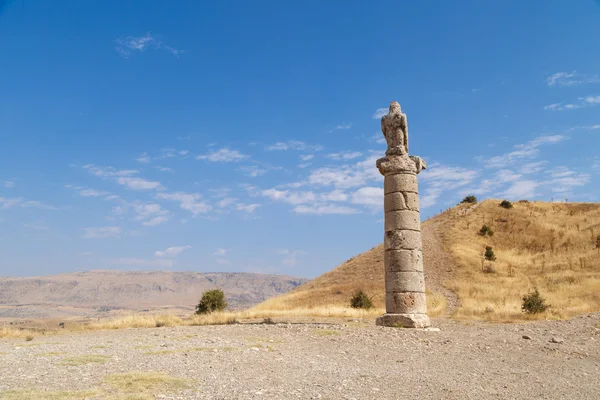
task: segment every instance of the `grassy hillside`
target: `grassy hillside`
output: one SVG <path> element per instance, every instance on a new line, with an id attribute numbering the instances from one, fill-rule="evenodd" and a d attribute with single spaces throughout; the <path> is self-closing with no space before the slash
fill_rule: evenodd
<path id="1" fill-rule="evenodd" d="M 476 205 L 459 205 L 423 223 L 424 259 L 427 286 L 433 289 L 428 299 L 429 313 L 433 316 L 442 314 L 446 304 L 440 290 L 435 289 L 442 285 L 459 295 L 460 305 L 453 313 L 456 318 L 499 320 L 513 320 L 535 318 L 565 318 L 581 313 L 600 310 L 600 249 L 596 248 L 600 227 L 600 204 L 568 203 L 518 202 L 510 209 L 499 207 L 500 200 L 488 200 Z M 380 313 L 383 308 L 384 281 L 383 274 L 383 246 L 378 246 L 349 260 L 333 270 L 287 294 L 270 299 L 255 308 L 259 310 L 287 310 L 347 306 L 352 293 L 359 289 L 365 290 L 373 299 Z M 550 307 L 546 312 L 532 316 L 523 313 L 521 309 L 522 297 L 536 286 Z M 435 262 L 439 257 L 430 252 L 425 244 L 435 237 L 440 239 L 443 248 L 450 255 L 449 262 Z M 492 246 L 497 261 L 484 261 L 485 246 Z M 482 236 L 478 233 L 485 224 L 495 233 L 491 236 Z"/>

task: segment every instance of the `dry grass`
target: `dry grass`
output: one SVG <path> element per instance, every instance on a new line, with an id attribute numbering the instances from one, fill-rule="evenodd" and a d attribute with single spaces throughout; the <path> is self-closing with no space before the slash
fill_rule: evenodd
<path id="1" fill-rule="evenodd" d="M 94 390 L 78 391 L 53 391 L 31 390 L 20 390 L 18 391 L 13 391 L 5 392 L 0 394 L 0 400 L 33 400 L 31 399 L 40 400 L 77 400 L 81 399 L 94 398 L 99 395 L 99 392 Z"/>
<path id="2" fill-rule="evenodd" d="M 445 216 L 449 228 L 445 230 L 444 241 L 457 265 L 453 280 L 447 284 L 459 297 L 462 303 L 454 317 L 468 319 L 482 319 L 494 321 L 508 321 L 534 319 L 557 319 L 568 318 L 578 314 L 600 310 L 600 249 L 596 248 L 596 238 L 600 233 L 600 204 L 574 203 L 514 203 L 514 208 L 506 209 L 499 207 L 500 200 L 487 200 L 467 214 L 467 206 L 462 205 L 448 211 Z M 536 287 L 551 307 L 543 314 L 529 315 L 521 311 L 522 297 Z M 495 262 L 484 261 L 482 256 L 485 246 L 492 246 L 497 258 Z M 495 234 L 491 237 L 483 237 L 477 234 L 483 225 L 491 226 Z M 483 269 L 491 264 L 494 273 L 484 273 Z"/>
<path id="3" fill-rule="evenodd" d="M 158 372 L 148 372 L 135 371 L 131 372 L 110 375 L 105 378 L 105 383 L 121 392 L 139 395 L 147 393 L 168 393 L 187 388 L 189 387 L 188 382 L 184 379 L 173 377 L 167 374 Z"/>
<path id="4" fill-rule="evenodd" d="M 80 356 L 77 356 L 65 358 L 63 359 L 61 364 L 67 366 L 77 366 L 89 364 L 93 363 L 102 364 L 106 363 L 110 358 L 110 357 L 103 355 L 84 355 Z"/>
<path id="5" fill-rule="evenodd" d="M 19 329 L 5 326 L 0 328 L 0 338 L 25 339 L 23 340 L 29 341 L 33 340 L 35 336 L 36 332 L 26 329 Z"/>

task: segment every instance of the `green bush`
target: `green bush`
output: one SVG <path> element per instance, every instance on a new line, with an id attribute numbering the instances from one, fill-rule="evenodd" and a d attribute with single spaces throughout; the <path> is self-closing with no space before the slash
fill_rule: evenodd
<path id="1" fill-rule="evenodd" d="M 361 309 L 367 309 L 367 310 L 373 307 L 372 300 L 368 297 L 366 293 L 361 290 L 357 292 L 352 296 L 350 304 L 352 308 Z"/>
<path id="2" fill-rule="evenodd" d="M 196 307 L 196 314 L 207 314 L 211 313 L 215 311 L 223 311 L 227 306 L 227 302 L 225 298 L 224 292 L 220 289 L 216 289 L 212 290 L 206 291 L 205 290 L 199 303 Z"/>
<path id="3" fill-rule="evenodd" d="M 540 294 L 537 288 L 532 292 L 523 296 L 522 310 L 527 313 L 531 314 L 535 314 L 544 312 L 549 306 L 545 304 L 545 300 Z"/>
<path id="4" fill-rule="evenodd" d="M 494 232 L 493 231 L 489 226 L 485 225 L 483 225 L 479 232 L 479 235 L 484 236 L 493 236 Z"/>
<path id="5" fill-rule="evenodd" d="M 473 204 L 478 202 L 477 198 L 473 195 L 468 195 L 470 196 L 466 196 L 461 202 L 462 203 L 466 203 Z"/>
<path id="6" fill-rule="evenodd" d="M 486 246 L 484 256 L 486 260 L 491 261 L 496 261 L 496 257 L 492 247 L 490 246 Z"/>
<path id="7" fill-rule="evenodd" d="M 500 207 L 507 209 L 513 208 L 513 203 L 507 200 L 503 200 L 500 204 Z"/>

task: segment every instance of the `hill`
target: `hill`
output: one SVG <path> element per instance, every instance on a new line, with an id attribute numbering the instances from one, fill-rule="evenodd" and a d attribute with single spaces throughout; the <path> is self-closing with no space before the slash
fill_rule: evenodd
<path id="1" fill-rule="evenodd" d="M 219 287 L 225 291 L 231 309 L 252 306 L 270 297 L 290 291 L 308 280 L 285 276 L 248 273 L 209 273 L 153 271 L 147 272 L 91 271 L 50 276 L 20 278 L 0 277 L 0 318 L 47 318 L 88 315 L 104 315 L 121 311 L 141 311 L 170 310 L 174 312 L 192 312 L 203 291 Z"/>
<path id="2" fill-rule="evenodd" d="M 458 318 L 498 320 L 510 320 L 530 318 L 566 318 L 577 314 L 600 310 L 600 203 L 567 203 L 519 202 L 509 209 L 499 207 L 500 201 L 491 199 L 475 205 L 461 204 L 422 223 L 425 276 L 429 292 L 428 305 L 430 315 L 435 316 L 445 312 Z M 270 299 L 255 308 L 260 309 L 284 309 L 347 306 L 352 293 L 361 288 L 372 296 L 376 307 L 382 309 L 384 296 L 383 244 L 346 261 L 338 267 L 284 295 Z M 547 312 L 531 316 L 521 311 L 522 297 L 536 287 L 550 306 Z M 484 261 L 485 246 L 492 246 L 497 261 Z M 484 224 L 494 231 L 493 235 L 480 236 L 479 232 Z"/>

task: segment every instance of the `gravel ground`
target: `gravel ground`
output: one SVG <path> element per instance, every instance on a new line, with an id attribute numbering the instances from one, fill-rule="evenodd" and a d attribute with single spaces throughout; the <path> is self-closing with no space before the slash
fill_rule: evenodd
<path id="1" fill-rule="evenodd" d="M 496 325 L 484 323 L 462 323 L 444 319 L 433 319 L 434 325 L 442 331 L 424 331 L 377 327 L 370 321 L 333 321 L 329 323 L 267 324 L 113 330 L 39 337 L 30 342 L 0 339 L 0 399 L 14 399 L 14 390 L 35 389 L 56 391 L 98 389 L 96 394 L 71 398 L 103 399 L 107 398 L 212 399 L 508 399 L 599 399 L 600 393 L 600 312 L 565 321 L 544 321 L 524 324 Z M 188 389 L 148 388 L 149 397 L 117 397 L 123 394 L 105 381 L 107 375 L 131 371 L 159 371 L 186 380 Z M 100 362 L 75 365 L 71 356 L 100 355 Z M 39 393 L 30 398 L 43 398 Z"/>

